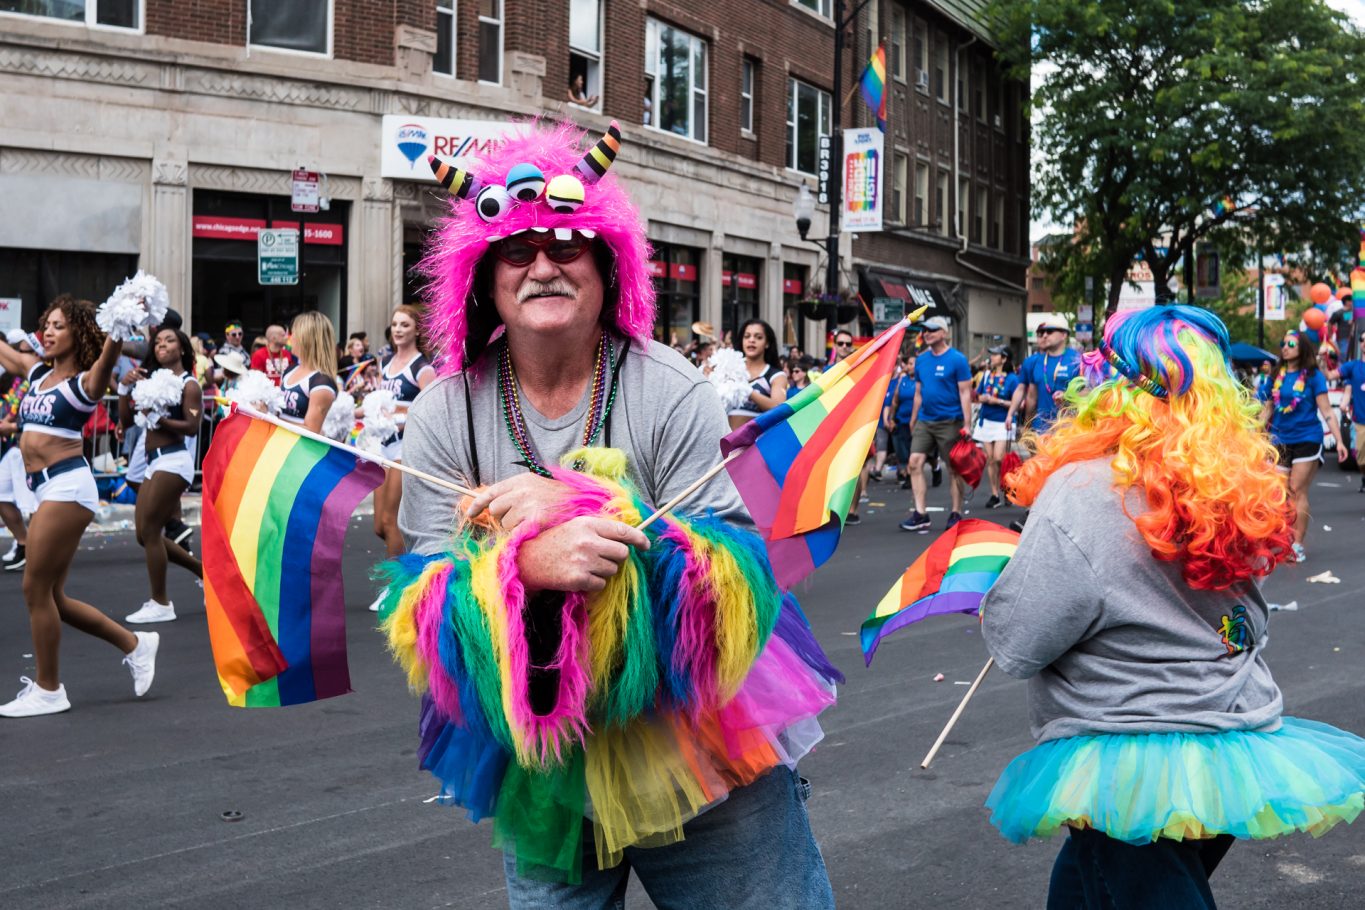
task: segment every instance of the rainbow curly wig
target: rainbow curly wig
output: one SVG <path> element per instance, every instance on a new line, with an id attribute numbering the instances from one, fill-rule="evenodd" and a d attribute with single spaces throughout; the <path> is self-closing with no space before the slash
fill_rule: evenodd
<path id="1" fill-rule="evenodd" d="M 538 123 L 523 124 L 501 147 L 466 170 L 429 157 L 437 181 L 451 193 L 451 215 L 440 223 L 419 269 L 428 278 L 425 329 L 437 354 L 438 369 L 445 374 L 462 370 L 477 360 L 500 323 L 490 293 L 492 259 L 487 254 L 493 242 L 527 231 L 577 231 L 594 240 L 606 290 L 601 320 L 624 337 L 645 344 L 653 333 L 655 293 L 649 270 L 649 247 L 639 215 L 615 177 L 607 173 L 621 146 L 620 126 L 613 120 L 606 134 L 584 153 L 581 149 L 585 132 L 566 122 L 547 128 Z"/>
<path id="2" fill-rule="evenodd" d="M 1230 371 L 1228 330 L 1215 315 L 1195 307 L 1176 305 L 1119 313 L 1108 320 L 1100 350 L 1084 355 L 1089 391 L 1080 380 L 1073 381 L 1066 398 L 1075 410 L 1060 419 L 1049 434 L 1030 440 L 1037 454 L 1009 476 L 1010 498 L 1025 506 L 1032 504 L 1049 476 L 1066 464 L 1104 457 L 1111 458 L 1116 488 L 1122 493 L 1136 486 L 1145 496 L 1148 510 L 1132 519 L 1156 558 L 1180 563 L 1185 582 L 1198 589 L 1223 589 L 1254 576 L 1266 576 L 1289 555 L 1293 511 L 1283 479 L 1275 469 L 1275 451 L 1260 426 L 1259 407 Z"/>

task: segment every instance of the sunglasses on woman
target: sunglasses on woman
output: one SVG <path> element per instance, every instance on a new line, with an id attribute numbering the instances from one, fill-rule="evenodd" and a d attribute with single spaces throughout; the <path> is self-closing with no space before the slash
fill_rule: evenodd
<path id="1" fill-rule="evenodd" d="M 499 260 L 514 267 L 524 267 L 532 264 L 542 249 L 551 261 L 561 265 L 571 263 L 580 258 L 591 246 L 592 240 L 576 231 L 566 240 L 557 238 L 554 232 L 527 232 L 497 241 L 492 250 Z"/>

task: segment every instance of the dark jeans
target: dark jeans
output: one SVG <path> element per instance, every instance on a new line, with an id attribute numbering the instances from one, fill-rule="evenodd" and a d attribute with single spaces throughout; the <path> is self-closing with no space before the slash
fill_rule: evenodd
<path id="1" fill-rule="evenodd" d="M 908 424 L 896 424 L 891 431 L 891 439 L 896 457 L 902 473 L 906 473 L 910 452 L 910 428 Z"/>
<path id="2" fill-rule="evenodd" d="M 1216 910 L 1208 879 L 1236 838 L 1222 834 L 1212 839 L 1181 841 L 1161 839 L 1149 844 L 1134 845 L 1113 839 L 1098 831 L 1072 829 L 1057 858 L 1052 873 L 1046 910 Z"/>

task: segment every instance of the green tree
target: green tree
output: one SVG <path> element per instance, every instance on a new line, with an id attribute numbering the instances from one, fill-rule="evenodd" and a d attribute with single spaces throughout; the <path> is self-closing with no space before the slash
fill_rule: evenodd
<path id="1" fill-rule="evenodd" d="M 1063 272 L 1083 268 L 1105 281 L 1109 313 L 1114 312 L 1128 266 L 1140 255 L 1151 265 L 1158 292 L 1163 294 L 1184 252 L 1206 237 L 1234 255 L 1263 248 L 1296 250 L 1299 262 L 1320 269 L 1339 266 L 1365 211 L 1365 124 L 1365 36 L 1342 15 L 1316 0 L 993 0 L 1003 56 L 1021 78 L 1038 62 L 1043 75 L 1034 90 L 1036 160 L 1032 199 L 1038 212 L 1078 227 L 1072 242 L 1053 262 Z"/>

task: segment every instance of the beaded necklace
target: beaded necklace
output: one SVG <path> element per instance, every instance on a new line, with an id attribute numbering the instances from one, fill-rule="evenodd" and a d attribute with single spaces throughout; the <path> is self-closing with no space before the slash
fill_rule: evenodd
<path id="1" fill-rule="evenodd" d="M 1291 389 L 1295 396 L 1287 400 L 1287 404 L 1281 404 L 1281 389 L 1286 371 L 1280 370 L 1277 374 L 1273 384 L 1271 395 L 1276 411 L 1283 414 L 1289 414 L 1295 409 L 1303 398 L 1303 393 L 1306 389 L 1305 370 L 1300 369 Z"/>
<path id="2" fill-rule="evenodd" d="M 520 391 L 505 338 L 499 351 L 498 378 L 502 413 L 511 441 L 522 458 L 521 464 L 536 474 L 547 477 L 552 475 L 536 454 L 520 405 Z M 615 400 L 617 389 L 613 381 L 608 392 L 610 366 L 614 358 L 614 347 L 604 331 L 599 341 L 593 373 L 592 392 L 583 432 L 583 446 L 587 447 L 593 444 L 605 424 Z M 583 462 L 577 461 L 574 466 L 575 471 L 581 469 Z"/>
<path id="3" fill-rule="evenodd" d="M 983 387 L 980 394 L 987 396 L 1001 398 L 1003 392 L 1006 380 L 1006 374 L 1002 372 L 1001 374 L 988 373 L 983 382 Z"/>

